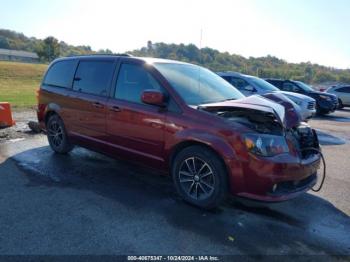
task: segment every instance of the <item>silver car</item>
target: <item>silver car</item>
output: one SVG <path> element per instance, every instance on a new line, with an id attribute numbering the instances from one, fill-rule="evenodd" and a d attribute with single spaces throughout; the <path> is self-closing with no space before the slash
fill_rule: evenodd
<path id="1" fill-rule="evenodd" d="M 316 114 L 316 100 L 308 96 L 292 92 L 282 91 L 277 88 L 266 81 L 260 78 L 253 76 L 238 73 L 234 72 L 218 72 L 217 74 L 223 78 L 230 83 L 240 91 L 246 96 L 257 94 L 262 95 L 267 93 L 276 92 L 284 94 L 286 96 L 300 107 L 300 112 L 303 120 L 306 121 L 311 118 Z"/>
<path id="2" fill-rule="evenodd" d="M 338 108 L 342 108 L 346 106 L 350 107 L 350 85 L 341 85 L 337 86 L 334 86 L 330 87 L 325 91 L 328 93 L 330 93 L 338 96 Z"/>

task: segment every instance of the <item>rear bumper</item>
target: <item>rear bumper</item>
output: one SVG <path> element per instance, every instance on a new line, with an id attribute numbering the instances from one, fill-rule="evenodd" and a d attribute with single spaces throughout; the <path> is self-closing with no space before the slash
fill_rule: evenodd
<path id="1" fill-rule="evenodd" d="M 260 201 L 275 202 L 283 201 L 293 198 L 310 189 L 317 183 L 317 171 L 320 165 L 320 154 L 314 154 L 307 159 L 301 160 L 297 157 L 286 154 L 270 158 L 260 158 L 252 156 L 250 160 L 246 163 L 241 164 L 240 168 L 234 167 L 230 182 L 231 190 L 231 194 L 237 196 L 244 197 Z"/>

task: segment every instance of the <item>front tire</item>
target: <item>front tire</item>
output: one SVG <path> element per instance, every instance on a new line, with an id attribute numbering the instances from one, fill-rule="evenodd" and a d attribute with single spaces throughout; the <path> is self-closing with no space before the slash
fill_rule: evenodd
<path id="1" fill-rule="evenodd" d="M 338 99 L 338 109 L 343 109 L 344 107 L 344 106 L 341 99 Z"/>
<path id="2" fill-rule="evenodd" d="M 52 115 L 47 122 L 47 125 L 46 125 L 48 141 L 53 151 L 60 154 L 65 154 L 71 151 L 74 147 L 74 145 L 70 143 L 69 138 L 68 138 L 64 124 L 61 118 L 57 115 Z"/>
<path id="3" fill-rule="evenodd" d="M 210 209 L 217 207 L 221 204 L 227 195 L 228 189 L 227 172 L 223 162 L 221 160 L 215 153 L 203 146 L 191 146 L 178 153 L 173 162 L 172 167 L 172 175 L 176 189 L 180 196 L 186 201 L 201 208 Z"/>

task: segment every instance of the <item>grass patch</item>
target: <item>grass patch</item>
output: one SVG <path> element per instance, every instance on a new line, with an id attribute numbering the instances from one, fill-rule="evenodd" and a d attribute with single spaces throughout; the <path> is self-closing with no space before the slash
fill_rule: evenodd
<path id="1" fill-rule="evenodd" d="M 0 61 L 0 102 L 10 102 L 13 108 L 26 108 L 33 107 L 37 104 L 36 97 L 36 91 L 39 87 L 43 76 L 46 70 L 48 65 L 44 64 L 35 64 L 12 62 Z"/>

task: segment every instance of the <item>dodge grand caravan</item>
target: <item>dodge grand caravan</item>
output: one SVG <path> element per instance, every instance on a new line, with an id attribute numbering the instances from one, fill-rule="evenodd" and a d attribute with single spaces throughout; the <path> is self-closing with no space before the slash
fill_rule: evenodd
<path id="1" fill-rule="evenodd" d="M 87 56 L 57 59 L 49 67 L 43 79 L 38 95 L 38 119 L 42 128 L 47 132 L 48 140 L 53 151 L 64 154 L 72 150 L 77 145 L 115 157 L 127 159 L 157 169 L 165 174 L 171 174 L 176 189 L 183 199 L 195 205 L 206 208 L 216 207 L 229 194 L 264 201 L 283 201 L 294 197 L 310 189 L 316 182 L 320 159 L 318 138 L 314 130 L 300 122 L 300 116 L 295 109 L 295 104 L 280 94 L 245 97 L 236 89 L 216 74 L 204 68 L 191 64 L 168 60 L 122 56 Z"/>

